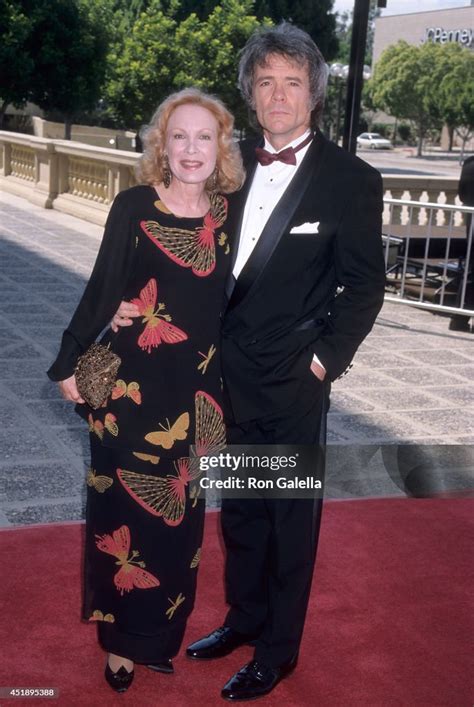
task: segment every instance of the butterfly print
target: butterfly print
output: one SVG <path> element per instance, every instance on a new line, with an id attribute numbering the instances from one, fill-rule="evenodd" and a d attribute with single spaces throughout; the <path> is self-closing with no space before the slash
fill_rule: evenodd
<path id="1" fill-rule="evenodd" d="M 214 195 L 211 200 L 211 208 L 204 218 L 203 225 L 192 230 L 165 227 L 155 221 L 141 221 L 140 226 L 153 243 L 174 262 L 181 266 L 191 269 L 194 275 L 201 277 L 205 277 L 211 274 L 215 268 L 216 263 L 215 244 L 215 230 L 223 224 L 227 216 L 227 200 L 220 195 Z"/>
<path id="2" fill-rule="evenodd" d="M 118 436 L 119 429 L 116 423 L 117 418 L 111 413 L 106 413 L 104 420 L 104 427 L 110 434 L 114 436 Z"/>
<path id="3" fill-rule="evenodd" d="M 139 459 L 143 461 L 146 461 L 151 463 L 155 465 L 159 463 L 161 457 L 138 452 L 133 452 L 133 455 Z"/>
<path id="4" fill-rule="evenodd" d="M 185 596 L 182 595 L 182 593 L 179 593 L 177 597 L 174 601 L 170 598 L 168 598 L 168 600 L 171 604 L 171 606 L 167 609 L 166 614 L 167 615 L 169 620 L 171 620 L 178 607 L 185 601 Z"/>
<path id="5" fill-rule="evenodd" d="M 190 567 L 192 569 L 196 568 L 199 564 L 201 559 L 201 547 L 199 547 L 196 552 L 191 562 Z"/>
<path id="6" fill-rule="evenodd" d="M 90 468 L 87 474 L 86 481 L 88 486 L 93 488 L 100 493 L 104 493 L 113 483 L 113 479 L 110 477 L 102 475 L 97 476 L 94 469 Z"/>
<path id="7" fill-rule="evenodd" d="M 166 524 L 173 527 L 179 525 L 183 520 L 186 502 L 186 487 L 191 479 L 189 459 L 185 457 L 173 462 L 177 475 L 169 474 L 165 477 L 158 477 L 117 468 L 117 475 L 124 488 L 140 506 L 153 515 L 162 518 Z"/>
<path id="8" fill-rule="evenodd" d="M 110 623 L 114 623 L 115 622 L 115 618 L 113 614 L 110 613 L 104 614 L 98 609 L 93 612 L 92 616 L 87 620 L 92 621 L 102 621 Z"/>
<path id="9" fill-rule="evenodd" d="M 122 397 L 127 397 L 129 398 L 138 405 L 140 405 L 142 401 L 142 397 L 139 384 L 135 381 L 133 381 L 128 384 L 122 379 L 118 379 L 115 384 L 115 386 L 112 391 L 111 396 L 112 400 L 118 399 Z"/>
<path id="10" fill-rule="evenodd" d="M 172 213 L 159 198 L 154 203 L 155 208 L 156 208 L 163 213 L 170 215 L 172 215 Z"/>
<path id="11" fill-rule="evenodd" d="M 166 427 L 159 422 L 159 425 L 163 430 L 149 433 L 145 436 L 145 440 L 151 444 L 161 446 L 165 449 L 171 449 L 173 446 L 176 440 L 182 440 L 186 439 L 189 425 L 190 422 L 189 413 L 185 412 L 179 416 L 175 423 L 171 426 L 168 419 L 166 420 L 168 427 Z"/>
<path id="12" fill-rule="evenodd" d="M 219 245 L 224 248 L 224 254 L 227 255 L 230 253 L 230 246 L 228 242 L 228 238 L 226 233 L 221 233 L 218 240 Z"/>
<path id="13" fill-rule="evenodd" d="M 152 277 L 145 287 L 141 290 L 139 298 L 132 299 L 131 302 L 137 306 L 139 310 L 139 314 L 143 317 L 142 323 L 146 324 L 145 328 L 138 340 L 138 344 L 141 349 L 150 353 L 152 349 L 160 345 L 161 343 L 174 344 L 187 340 L 188 337 L 186 333 L 171 323 L 171 318 L 169 314 L 162 313 L 165 308 L 165 303 L 157 303 L 158 289 L 156 280 Z"/>
<path id="14" fill-rule="evenodd" d="M 145 570 L 145 563 L 136 559 L 139 555 L 139 551 L 133 550 L 130 554 L 130 544 L 131 540 L 129 527 L 124 525 L 110 535 L 108 534 L 101 536 L 95 535 L 97 548 L 101 551 L 112 555 L 117 558 L 116 564 L 121 567 L 114 577 L 114 584 L 123 597 L 124 592 L 130 592 L 133 588 L 148 589 L 160 586 L 160 581 L 153 575 L 149 572 Z"/>
<path id="15" fill-rule="evenodd" d="M 212 397 L 203 391 L 198 391 L 195 396 L 196 423 L 195 438 L 196 442 L 194 447 L 196 456 L 192 458 L 183 457 L 174 462 L 176 474 L 169 474 L 165 477 L 158 477 L 117 468 L 117 476 L 124 487 L 134 500 L 151 514 L 162 518 L 167 525 L 176 526 L 182 522 L 184 516 L 186 503 L 186 488 L 201 475 L 199 456 L 215 454 L 225 448 L 225 430 L 222 411 L 220 407 Z M 193 508 L 196 504 L 199 492 L 193 491 Z M 189 424 L 189 415 L 187 414 L 186 429 Z M 155 432 L 150 435 L 156 435 L 165 433 Z"/>
<path id="16" fill-rule="evenodd" d="M 194 453 L 195 457 L 191 459 L 191 465 L 193 478 L 196 478 L 196 470 L 199 470 L 199 456 L 210 456 L 219 452 L 225 447 L 226 443 L 224 419 L 222 409 L 210 395 L 203 391 L 198 391 L 195 395 L 195 409 L 196 423 Z"/>
<path id="17" fill-rule="evenodd" d="M 103 423 L 99 420 L 94 420 L 91 413 L 88 416 L 88 420 L 89 432 L 96 434 L 102 441 L 104 434 L 104 427 Z"/>
<path id="18" fill-rule="evenodd" d="M 192 501 L 192 508 L 195 508 L 197 504 L 201 491 L 201 486 L 198 484 L 192 484 L 190 487 L 189 492 L 189 496 Z"/>
<path id="19" fill-rule="evenodd" d="M 199 365 L 198 363 L 197 369 L 200 370 L 203 375 L 205 374 L 208 366 L 210 362 L 216 351 L 216 347 L 212 344 L 209 349 L 207 355 L 199 351 L 199 355 L 203 357 L 203 361 Z"/>

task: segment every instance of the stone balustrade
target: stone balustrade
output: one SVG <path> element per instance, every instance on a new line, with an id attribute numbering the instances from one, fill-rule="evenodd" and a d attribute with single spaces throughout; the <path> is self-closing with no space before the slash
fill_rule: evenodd
<path id="1" fill-rule="evenodd" d="M 42 138 L 19 133 L 0 131 L 0 189 L 19 195 L 44 208 L 53 208 L 101 225 L 105 222 L 110 205 L 118 192 L 135 184 L 134 168 L 139 157 L 136 153 L 92 146 L 77 142 Z M 403 199 L 414 201 L 430 202 L 439 206 L 435 213 L 437 226 L 445 224 L 452 216 L 442 209 L 442 205 L 459 203 L 456 199 L 458 179 L 454 177 L 413 176 L 409 175 L 385 175 L 384 180 L 385 197 L 396 200 Z M 399 225 L 416 222 L 422 226 L 426 222 L 429 209 L 387 202 L 384 214 L 384 224 Z M 456 222 L 462 217 L 457 213 Z"/>
<path id="2" fill-rule="evenodd" d="M 451 204 L 461 204 L 457 195 L 458 177 L 440 176 L 385 175 L 383 179 L 385 199 L 402 200 L 414 202 L 424 202 L 431 205 L 431 208 L 411 205 L 393 204 L 385 203 L 384 216 L 384 225 L 404 225 L 408 223 L 422 225 L 444 226 L 452 221 L 456 226 L 461 223 L 462 217 L 459 212 L 452 213 L 441 208 L 433 209 L 433 205 Z"/>
<path id="3" fill-rule="evenodd" d="M 0 189 L 23 197 L 33 203 L 46 208 L 53 208 L 101 225 L 105 223 L 110 206 L 116 194 L 136 183 L 134 170 L 138 157 L 136 153 L 92 146 L 77 142 L 40 138 L 13 132 L 0 131 Z"/>

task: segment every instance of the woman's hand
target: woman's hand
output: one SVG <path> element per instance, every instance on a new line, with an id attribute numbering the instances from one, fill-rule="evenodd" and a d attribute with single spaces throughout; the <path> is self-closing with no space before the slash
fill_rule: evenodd
<path id="1" fill-rule="evenodd" d="M 75 375 L 72 376 L 62 381 L 58 382 L 59 388 L 64 399 L 77 403 L 85 403 L 85 400 L 81 396 L 77 388 L 76 382 Z"/>
<path id="2" fill-rule="evenodd" d="M 129 326 L 133 324 L 133 318 L 140 316 L 138 307 L 130 302 L 122 301 L 118 309 L 111 322 L 111 327 L 114 332 L 118 332 L 120 327 L 125 326 Z"/>

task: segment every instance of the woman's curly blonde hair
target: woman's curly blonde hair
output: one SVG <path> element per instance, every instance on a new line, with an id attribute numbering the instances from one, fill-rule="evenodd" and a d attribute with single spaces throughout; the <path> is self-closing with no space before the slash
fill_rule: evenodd
<path id="1" fill-rule="evenodd" d="M 181 105 L 197 105 L 209 110 L 218 122 L 217 180 L 211 175 L 206 183 L 206 190 L 224 193 L 230 193 L 237 190 L 242 186 L 245 175 L 239 148 L 233 138 L 233 131 L 234 119 L 221 100 L 196 88 L 187 88 L 170 95 L 159 105 L 152 118 L 151 122 L 145 129 L 142 135 L 144 150 L 136 169 L 137 178 L 139 182 L 153 185 L 163 182 L 163 178 L 166 132 L 169 119 L 173 111 Z"/>

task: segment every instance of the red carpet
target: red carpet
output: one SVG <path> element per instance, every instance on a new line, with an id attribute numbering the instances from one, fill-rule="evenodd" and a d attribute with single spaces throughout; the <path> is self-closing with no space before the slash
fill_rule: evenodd
<path id="1" fill-rule="evenodd" d="M 260 702 L 270 707 L 434 706 L 468 707 L 473 704 L 470 640 L 472 607 L 469 594 L 472 590 L 472 522 L 474 506 L 472 500 L 426 500 L 385 499 L 326 503 L 323 518 L 323 527 L 310 607 L 298 670 Z M 95 627 L 79 622 L 81 524 L 53 524 L 0 531 L 1 597 L 2 601 L 0 687 L 55 687 L 60 689 L 60 699 L 51 703 L 67 706 L 130 705 L 164 707 L 189 707 L 225 704 L 218 694 L 225 680 L 251 657 L 251 648 L 244 648 L 220 661 L 200 664 L 179 656 L 175 661 L 176 675 L 160 676 L 138 666 L 134 685 L 126 695 L 115 696 L 102 679 L 104 656 L 95 642 Z M 222 575 L 223 556 L 217 530 L 218 513 L 207 515 L 207 533 L 200 576 L 197 607 L 188 625 L 187 643 L 220 624 L 224 614 Z M 37 700 L 0 700 L 0 704 L 31 705 Z"/>

